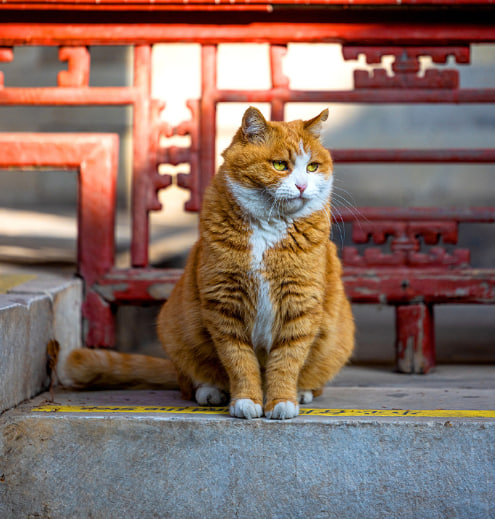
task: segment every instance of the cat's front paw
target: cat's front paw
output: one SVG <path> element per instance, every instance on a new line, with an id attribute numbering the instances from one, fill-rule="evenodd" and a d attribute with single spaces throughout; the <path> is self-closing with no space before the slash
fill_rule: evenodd
<path id="1" fill-rule="evenodd" d="M 261 405 L 256 403 L 250 399 L 238 399 L 232 401 L 230 405 L 230 415 L 234 417 L 250 419 L 262 417 L 263 413 L 263 409 Z"/>
<path id="2" fill-rule="evenodd" d="M 296 417 L 299 413 L 299 406 L 295 403 L 291 401 L 285 400 L 280 401 L 273 401 L 266 404 L 265 410 L 265 414 L 266 418 L 279 420 L 290 419 Z"/>
<path id="3" fill-rule="evenodd" d="M 308 404 L 312 402 L 313 400 L 313 392 L 310 390 L 299 390 L 297 394 L 297 398 L 299 403 L 302 404 Z"/>
<path id="4" fill-rule="evenodd" d="M 202 406 L 218 406 L 226 403 L 228 397 L 225 392 L 213 386 L 207 384 L 203 384 L 198 387 L 195 394 L 195 398 L 198 404 Z"/>

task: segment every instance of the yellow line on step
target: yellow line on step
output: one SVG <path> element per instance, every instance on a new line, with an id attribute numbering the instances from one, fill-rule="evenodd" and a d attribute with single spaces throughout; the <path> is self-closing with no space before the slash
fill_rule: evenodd
<path id="1" fill-rule="evenodd" d="M 36 275 L 30 274 L 7 274 L 5 275 L 0 275 L 0 294 L 4 294 L 16 287 L 31 280 L 36 278 Z"/>
<path id="2" fill-rule="evenodd" d="M 363 416 L 386 417 L 418 417 L 451 418 L 495 418 L 495 410 L 456 410 L 446 409 L 424 410 L 398 409 L 333 409 L 301 408 L 299 414 L 304 415 L 334 417 L 358 417 Z M 134 406 L 68 405 L 43 405 L 32 409 L 37 412 L 62 413 L 128 413 L 145 414 L 149 413 L 170 414 L 228 415 L 230 410 L 226 407 L 206 407 L 186 406 L 182 407 L 166 406 Z"/>

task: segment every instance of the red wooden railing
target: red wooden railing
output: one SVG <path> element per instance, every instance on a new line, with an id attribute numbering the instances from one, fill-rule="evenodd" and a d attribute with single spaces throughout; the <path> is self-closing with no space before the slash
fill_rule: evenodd
<path id="1" fill-rule="evenodd" d="M 358 103 L 495 103 L 495 87 L 464 89 L 459 83 L 458 71 L 445 65 L 450 55 L 457 63 L 470 64 L 470 44 L 495 42 L 495 8 L 490 0 L 271 0 L 193 0 L 185 1 L 155 0 L 4 0 L 0 5 L 0 63 L 13 60 L 13 47 L 24 45 L 60 46 L 59 59 L 68 62 L 68 69 L 59 73 L 57 87 L 5 87 L 0 73 L 0 105 L 130 105 L 133 109 L 132 239 L 130 268 L 120 270 L 114 266 L 113 220 L 115 211 L 114 181 L 117 142 L 115 137 L 79 134 L 67 139 L 61 135 L 20 134 L 0 136 L 0 166 L 64 166 L 80 169 L 79 240 L 79 272 L 86 284 L 83 314 L 87 322 L 86 343 L 91 346 L 111 346 L 115 343 L 113 313 L 116 304 L 143 303 L 165 300 L 181 271 L 150 268 L 148 260 L 149 212 L 160 209 L 157 192 L 169 186 L 172 178 L 158 173 L 159 164 L 190 164 L 189 173 L 178 175 L 178 184 L 191 192 L 185 209 L 198 211 L 205 188 L 215 169 L 216 111 L 218 102 L 270 103 L 272 119 L 283 119 L 285 104 L 292 102 Z M 442 244 L 457 244 L 459 222 L 495 222 L 495 207 L 446 208 L 360 208 L 358 212 L 341 210 L 342 220 L 353 224 L 352 238 L 355 244 L 367 245 L 363 253 L 351 246 L 343 250 L 346 289 L 354 302 L 390 304 L 396 307 L 398 369 L 405 372 L 427 372 L 434 364 L 433 305 L 440 303 L 495 304 L 495 269 L 474 269 L 469 266 L 469 250 L 447 251 Z M 364 55 L 368 63 L 380 64 L 384 56 L 394 56 L 391 77 L 382 69 L 354 71 L 354 89 L 306 92 L 292 89 L 281 68 L 287 44 L 292 42 L 339 43 L 346 61 Z M 164 103 L 151 97 L 151 53 L 154 43 L 190 42 L 201 44 L 201 97 L 188 103 L 192 118 L 173 128 L 160 119 Z M 264 90 L 224 90 L 217 87 L 217 44 L 259 42 L 269 44 L 271 88 Z M 333 150 L 335 163 L 495 163 L 495 148 L 485 149 L 357 149 Z M 133 84 L 121 87 L 89 87 L 90 45 L 130 45 L 134 47 Z M 190 135 L 189 147 L 162 146 L 161 136 Z M 429 56 L 434 63 L 446 66 L 419 73 L 420 56 Z M 87 181 L 101 184 L 101 190 L 87 189 Z M 390 241 L 390 253 L 370 244 L 380 245 Z M 422 252 L 422 244 L 436 245 Z M 98 162 L 89 168 L 88 160 Z"/>

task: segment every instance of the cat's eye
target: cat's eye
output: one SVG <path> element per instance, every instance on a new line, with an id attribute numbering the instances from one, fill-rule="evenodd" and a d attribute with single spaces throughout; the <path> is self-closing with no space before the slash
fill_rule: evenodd
<path id="1" fill-rule="evenodd" d="M 287 162 L 279 160 L 276 160 L 272 162 L 274 168 L 278 171 L 284 171 L 288 169 L 288 165 Z"/>
<path id="2" fill-rule="evenodd" d="M 319 165 L 318 163 L 314 162 L 309 164 L 308 163 L 307 170 L 309 172 L 314 172 L 318 169 Z"/>

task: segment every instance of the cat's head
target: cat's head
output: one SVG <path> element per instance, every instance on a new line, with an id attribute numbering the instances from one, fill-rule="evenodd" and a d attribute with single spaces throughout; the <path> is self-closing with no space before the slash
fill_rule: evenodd
<path id="1" fill-rule="evenodd" d="M 329 153 L 320 142 L 321 124 L 328 118 L 328 109 L 308 121 L 297 120 L 290 122 L 268 122 L 258 109 L 250 106 L 244 114 L 241 126 L 223 155 L 225 161 L 222 168 L 227 175 L 230 188 L 240 205 L 254 217 L 297 217 L 307 215 L 326 206 L 330 198 L 332 183 L 332 161 Z"/>

